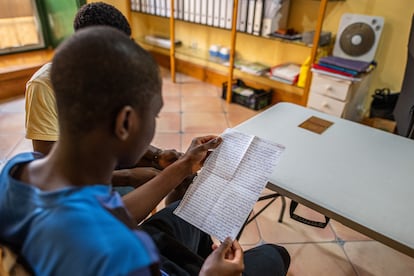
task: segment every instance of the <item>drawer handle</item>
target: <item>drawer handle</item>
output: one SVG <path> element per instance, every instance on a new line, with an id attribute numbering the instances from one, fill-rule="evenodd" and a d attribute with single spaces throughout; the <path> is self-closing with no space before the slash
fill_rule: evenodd
<path id="1" fill-rule="evenodd" d="M 326 88 L 327 91 L 331 92 L 333 89 L 334 88 L 330 85 L 327 85 Z"/>
<path id="2" fill-rule="evenodd" d="M 322 102 L 322 107 L 325 108 L 329 108 L 329 106 L 328 102 Z"/>

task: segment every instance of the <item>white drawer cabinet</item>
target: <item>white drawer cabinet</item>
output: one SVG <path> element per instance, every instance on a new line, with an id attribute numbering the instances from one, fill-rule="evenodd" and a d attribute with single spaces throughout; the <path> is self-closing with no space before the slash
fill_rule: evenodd
<path id="1" fill-rule="evenodd" d="M 331 115 L 355 121 L 359 121 L 363 118 L 365 111 L 366 113 L 365 103 L 367 99 L 371 74 L 368 74 L 362 77 L 360 81 L 355 81 L 345 80 L 317 73 L 313 73 L 312 81 L 309 94 L 307 105 L 310 108 L 318 110 Z"/>

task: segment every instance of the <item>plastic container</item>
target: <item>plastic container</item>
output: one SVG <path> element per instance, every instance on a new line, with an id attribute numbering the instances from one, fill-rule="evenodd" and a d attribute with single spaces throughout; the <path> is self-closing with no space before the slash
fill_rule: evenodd
<path id="1" fill-rule="evenodd" d="M 305 87 L 307 76 L 308 78 L 310 67 L 310 63 L 311 57 L 309 56 L 301 66 L 298 80 L 297 85 L 299 87 Z"/>

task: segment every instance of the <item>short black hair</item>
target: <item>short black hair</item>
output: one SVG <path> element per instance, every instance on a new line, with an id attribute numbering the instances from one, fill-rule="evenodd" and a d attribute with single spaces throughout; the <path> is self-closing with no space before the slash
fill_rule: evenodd
<path id="1" fill-rule="evenodd" d="M 122 31 L 129 36 L 131 36 L 131 29 L 129 24 L 127 20 L 123 14 L 116 8 L 112 5 L 101 2 L 94 2 L 83 5 L 78 11 L 75 17 L 73 25 L 75 31 L 85 27 L 99 25 L 111 26 L 118 29 Z"/>
<path id="2" fill-rule="evenodd" d="M 55 91 L 58 113 L 60 133 L 80 136 L 97 127 L 106 127 L 110 132 L 115 122 L 116 115 L 126 105 L 132 106 L 137 112 L 145 115 L 155 95 L 161 95 L 162 80 L 158 65 L 149 53 L 134 42 L 126 35 L 114 28 L 106 26 L 93 26 L 77 31 L 57 48 L 52 62 L 51 79 Z"/>

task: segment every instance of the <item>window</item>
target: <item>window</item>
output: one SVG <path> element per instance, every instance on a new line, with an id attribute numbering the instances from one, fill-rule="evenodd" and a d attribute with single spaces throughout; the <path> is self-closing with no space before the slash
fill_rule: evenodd
<path id="1" fill-rule="evenodd" d="M 33 49 L 41 48 L 45 47 L 45 43 L 38 11 L 34 0 L 0 0 L 0 54 Z"/>

